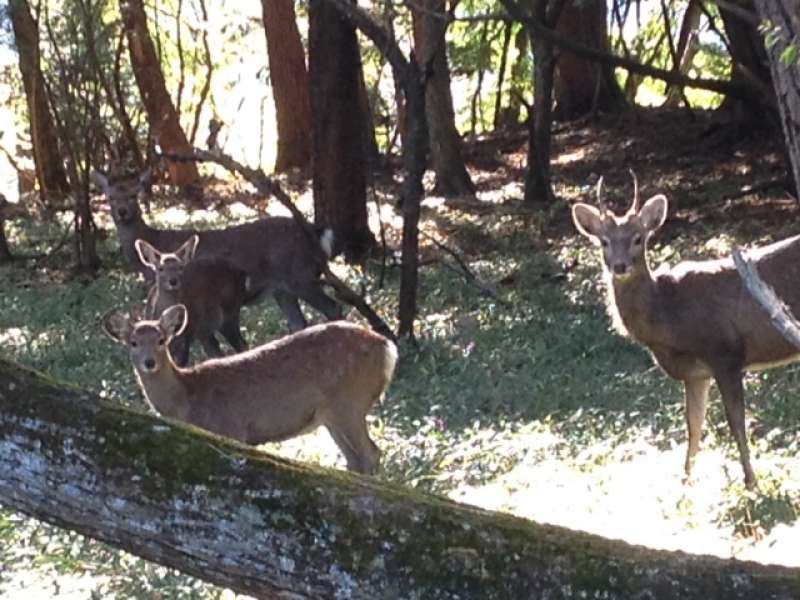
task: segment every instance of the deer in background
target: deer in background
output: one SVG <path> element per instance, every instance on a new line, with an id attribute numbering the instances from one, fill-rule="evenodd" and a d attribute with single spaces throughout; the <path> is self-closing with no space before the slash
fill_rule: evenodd
<path id="1" fill-rule="evenodd" d="M 176 363 L 184 367 L 188 362 L 192 339 L 198 339 L 209 358 L 223 355 L 215 335 L 218 330 L 237 352 L 243 352 L 247 347 L 240 330 L 240 312 L 247 293 L 248 282 L 245 273 L 221 259 L 193 259 L 200 239 L 197 235 L 193 235 L 173 253 L 162 253 L 144 240 L 136 240 L 135 247 L 140 261 L 154 273 L 155 283 L 149 293 L 144 316 L 149 319 L 157 319 L 168 307 L 182 303 L 188 311 L 187 324 L 182 334 L 174 339 L 170 348 Z"/>
<path id="2" fill-rule="evenodd" d="M 135 247 L 136 240 L 141 239 L 164 252 L 173 252 L 193 235 L 201 237 L 198 258 L 221 258 L 244 271 L 250 279 L 251 284 L 246 303 L 254 302 L 267 294 L 272 294 L 288 321 L 290 331 L 298 331 L 308 324 L 298 304 L 299 297 L 318 310 L 329 320 L 341 319 L 340 306 L 323 291 L 320 278 L 323 263 L 331 257 L 333 241 L 331 229 L 318 229 L 317 246 L 311 242 L 302 227 L 289 217 L 268 217 L 223 229 L 199 231 L 190 229 L 172 230 L 157 229 L 150 226 L 143 219 L 137 196 L 146 188 L 149 171 L 136 178 L 128 178 L 112 181 L 100 172 L 92 171 L 93 180 L 109 200 L 111 211 L 124 257 L 133 268 L 142 272 L 148 284 L 153 282 L 152 271 L 140 263 Z"/>
<path id="3" fill-rule="evenodd" d="M 602 199 L 602 177 L 597 184 L 598 208 L 582 203 L 573 205 L 572 216 L 577 229 L 601 248 L 608 294 L 608 310 L 616 328 L 647 348 L 659 366 L 671 376 L 684 384 L 688 445 L 685 463 L 686 476 L 690 476 L 695 456 L 699 449 L 710 384 L 715 380 L 721 394 L 729 427 L 737 446 L 747 489 L 756 487 L 756 476 L 751 465 L 745 426 L 743 371 L 779 366 L 798 359 L 800 351 L 786 340 L 772 324 L 768 316 L 746 290 L 730 257 L 715 260 L 689 261 L 652 273 L 645 258 L 648 240 L 664 224 L 668 209 L 667 198 L 661 194 L 651 197 L 640 207 L 637 181 L 634 174 L 634 199 L 630 208 L 621 218 L 606 208 Z M 795 314 L 800 313 L 800 235 L 747 252 L 747 257 Z"/>
<path id="4" fill-rule="evenodd" d="M 397 351 L 393 343 L 380 335 L 344 321 L 316 325 L 243 353 L 207 361 L 186 369 L 176 367 L 169 351 L 169 342 L 186 327 L 186 308 L 180 304 L 164 310 L 159 319 L 134 322 L 116 311 L 103 317 L 103 329 L 115 340 L 127 346 L 139 384 L 149 405 L 161 414 L 252 445 L 285 440 L 311 431 L 324 424 L 345 457 L 350 470 L 368 474 L 375 473 L 379 465 L 380 451 L 369 436 L 366 421 L 367 412 L 384 394 L 391 380 L 397 359 Z"/>

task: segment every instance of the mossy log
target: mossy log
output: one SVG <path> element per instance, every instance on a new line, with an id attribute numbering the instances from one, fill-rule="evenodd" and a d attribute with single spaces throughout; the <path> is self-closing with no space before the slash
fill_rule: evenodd
<path id="1" fill-rule="evenodd" d="M 266 598 L 462 599 L 525 598 L 721 598 L 800 599 L 800 570 L 647 549 L 612 540 L 469 507 L 369 478 L 296 464 L 148 414 L 116 407 L 81 389 L 64 384 L 0 358 L 0 504 L 234 590 Z"/>

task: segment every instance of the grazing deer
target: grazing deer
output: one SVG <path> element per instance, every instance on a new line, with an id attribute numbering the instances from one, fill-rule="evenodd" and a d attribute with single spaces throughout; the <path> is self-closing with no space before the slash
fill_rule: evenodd
<path id="1" fill-rule="evenodd" d="M 320 279 L 323 263 L 331 257 L 333 240 L 331 229 L 319 229 L 318 234 L 318 247 L 311 244 L 303 228 L 290 217 L 268 217 L 223 229 L 201 231 L 157 229 L 145 224 L 137 197 L 145 188 L 150 173 L 146 172 L 137 178 L 111 181 L 101 173 L 93 171 L 93 180 L 108 199 L 123 255 L 128 263 L 143 274 L 148 284 L 153 282 L 152 272 L 141 264 L 135 248 L 136 240 L 141 239 L 165 252 L 173 252 L 195 234 L 200 237 L 199 257 L 214 257 L 223 259 L 244 271 L 250 279 L 251 285 L 246 302 L 251 303 L 267 294 L 272 294 L 288 321 L 290 331 L 297 331 L 306 326 L 306 320 L 298 304 L 299 297 L 318 310 L 329 320 L 341 318 L 340 306 L 323 291 Z"/>
<path id="2" fill-rule="evenodd" d="M 166 309 L 158 320 L 132 321 L 116 311 L 103 318 L 103 328 L 114 340 L 127 345 L 140 386 L 150 406 L 161 414 L 252 445 L 289 439 L 324 425 L 346 458 L 348 469 L 367 474 L 375 473 L 379 465 L 380 451 L 369 436 L 365 417 L 369 410 L 383 395 L 392 377 L 397 357 L 395 344 L 378 334 L 344 321 L 316 325 L 243 353 L 207 361 L 186 369 L 176 367 L 168 350 L 170 340 L 181 333 L 186 324 L 186 309 L 181 304 Z"/>
<path id="3" fill-rule="evenodd" d="M 607 210 L 602 199 L 602 177 L 597 185 L 598 208 L 582 203 L 573 206 L 572 214 L 577 230 L 601 247 L 608 290 L 608 310 L 617 329 L 648 348 L 657 363 L 671 376 L 684 383 L 688 445 L 685 464 L 686 476 L 690 476 L 694 458 L 699 449 L 710 384 L 715 380 L 721 393 L 728 424 L 737 445 L 747 488 L 754 489 L 757 480 L 750 462 L 745 426 L 743 371 L 782 365 L 800 358 L 798 350 L 775 329 L 766 313 L 747 292 L 730 257 L 716 260 L 690 261 L 652 273 L 646 259 L 647 241 L 665 222 L 668 207 L 667 198 L 661 194 L 652 197 L 639 207 L 638 187 L 634 175 L 634 200 L 628 212 L 620 217 Z M 800 235 L 747 252 L 747 256 L 756 266 L 763 277 L 797 315 L 800 310 Z"/>
<path id="4" fill-rule="evenodd" d="M 149 319 L 157 319 L 165 309 L 177 304 L 184 304 L 188 313 L 187 324 L 182 334 L 171 343 L 171 351 L 177 364 L 184 367 L 188 362 L 192 339 L 199 339 L 208 357 L 218 357 L 223 355 L 215 335 L 218 330 L 238 353 L 247 349 L 240 328 L 240 311 L 247 293 L 247 278 L 244 272 L 220 259 L 193 259 L 199 242 L 199 236 L 193 235 L 173 253 L 162 253 L 142 239 L 136 240 L 135 247 L 142 264 L 151 269 L 155 276 L 155 283 L 148 296 L 145 317 Z"/>

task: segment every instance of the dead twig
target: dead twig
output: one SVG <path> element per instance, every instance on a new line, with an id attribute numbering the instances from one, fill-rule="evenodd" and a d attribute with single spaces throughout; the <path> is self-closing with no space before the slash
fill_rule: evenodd
<path id="1" fill-rule="evenodd" d="M 479 289 L 482 293 L 491 297 L 504 307 L 508 307 L 509 303 L 499 296 L 497 292 L 493 287 L 479 279 L 466 263 L 456 250 L 449 247 L 424 231 L 420 231 L 420 235 L 431 242 L 438 248 L 446 253 L 454 259 L 458 266 L 457 269 L 445 261 L 440 261 L 443 265 L 457 273 L 461 274 L 468 283 Z"/>
<path id="2" fill-rule="evenodd" d="M 733 254 L 733 260 L 746 288 L 751 295 L 768 314 L 772 323 L 785 338 L 800 350 L 800 326 L 788 307 L 777 295 L 774 291 L 760 276 L 755 265 L 745 259 L 739 249 L 734 249 Z"/>

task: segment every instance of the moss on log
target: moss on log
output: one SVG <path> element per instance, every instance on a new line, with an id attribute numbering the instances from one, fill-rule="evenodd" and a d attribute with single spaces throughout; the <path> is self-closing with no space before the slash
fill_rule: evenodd
<path id="1" fill-rule="evenodd" d="M 599 537 L 469 507 L 376 480 L 284 461 L 186 426 L 111 405 L 88 393 L 0 358 L 0 504 L 243 593 L 272 598 L 454 599 L 459 598 L 621 598 L 800 599 L 800 574 L 798 570 L 672 552 L 654 551 Z"/>

